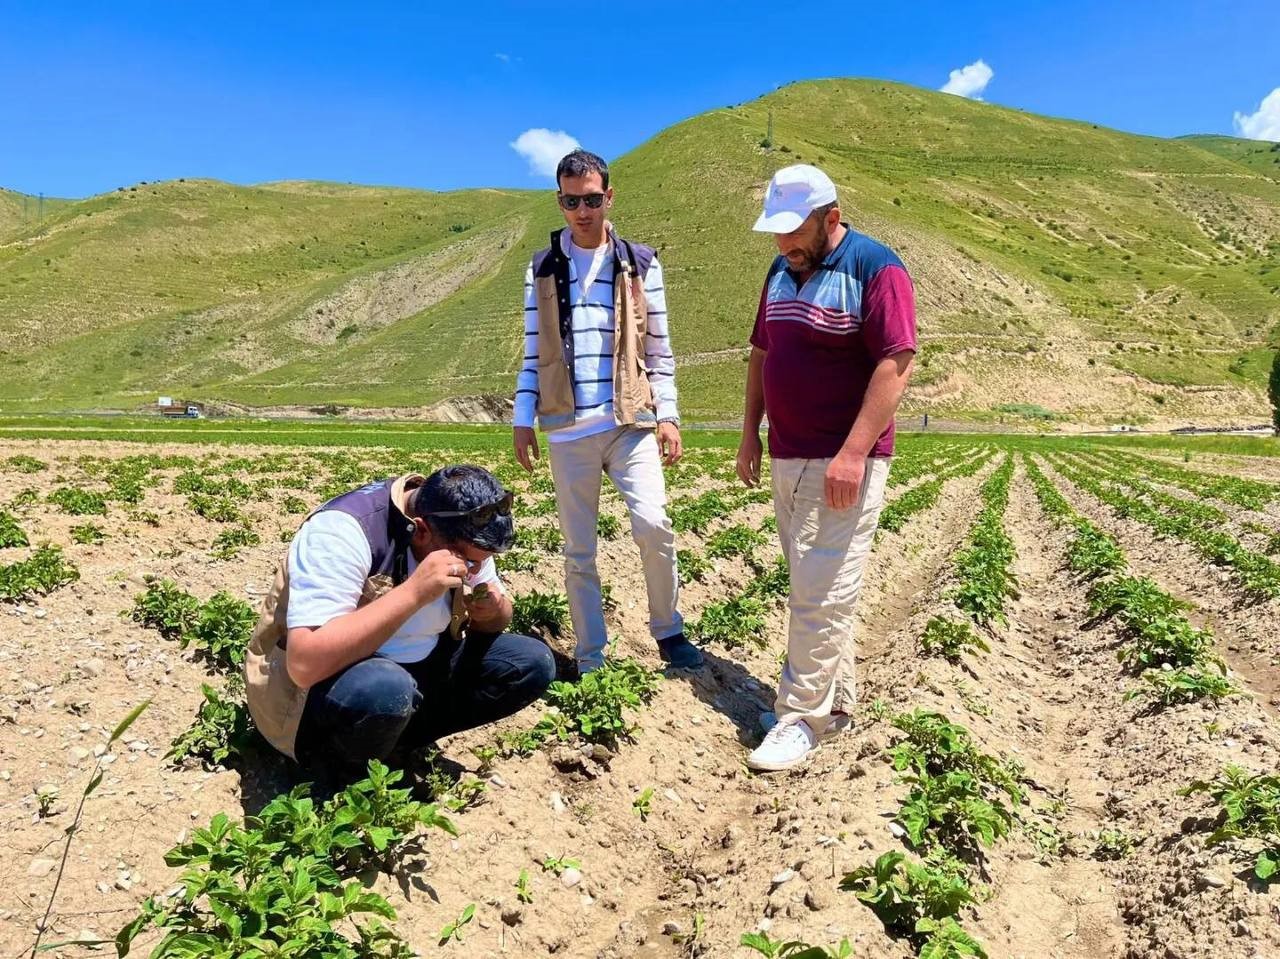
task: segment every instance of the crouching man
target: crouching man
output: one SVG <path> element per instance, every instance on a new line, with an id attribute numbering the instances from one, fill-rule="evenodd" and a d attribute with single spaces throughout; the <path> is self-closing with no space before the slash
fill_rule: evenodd
<path id="1" fill-rule="evenodd" d="M 513 545 L 512 497 L 488 471 L 475 466 L 449 466 L 427 477 L 411 475 L 379 481 L 334 498 L 309 515 L 295 536 L 265 602 L 244 664 L 248 705 L 257 727 L 274 747 L 309 769 L 341 779 L 362 777 L 369 761 L 430 744 L 438 738 L 507 717 L 535 701 L 555 677 L 554 659 L 546 646 L 534 638 L 503 632 L 512 618 L 512 604 L 498 577 L 492 557 Z"/>

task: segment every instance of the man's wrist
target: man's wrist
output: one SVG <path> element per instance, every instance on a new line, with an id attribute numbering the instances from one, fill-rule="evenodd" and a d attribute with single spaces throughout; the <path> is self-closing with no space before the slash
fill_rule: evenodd
<path id="1" fill-rule="evenodd" d="M 680 425 L 680 420 L 678 416 L 666 416 L 658 419 L 657 421 L 659 425 L 669 423 L 679 427 Z"/>

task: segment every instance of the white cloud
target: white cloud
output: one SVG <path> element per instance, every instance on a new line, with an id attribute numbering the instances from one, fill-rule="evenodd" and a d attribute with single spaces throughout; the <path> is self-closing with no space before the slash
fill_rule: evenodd
<path id="1" fill-rule="evenodd" d="M 495 58 L 505 63 L 510 62 L 511 58 L 509 54 L 500 52 L 494 54 Z"/>
<path id="2" fill-rule="evenodd" d="M 527 160 L 532 174 L 551 177 L 555 175 L 555 170 L 560 159 L 580 146 L 576 139 L 563 131 L 553 131 L 543 128 L 534 128 L 524 132 L 509 145 L 518 153 Z"/>
<path id="3" fill-rule="evenodd" d="M 1240 135 L 1251 139 L 1275 141 L 1280 141 L 1280 87 L 1276 87 L 1263 99 L 1257 111 L 1248 115 L 1237 112 L 1234 115 L 1235 128 Z"/>
<path id="4" fill-rule="evenodd" d="M 981 59 L 961 68 L 950 71 L 948 82 L 940 88 L 941 92 L 974 99 L 979 99 L 994 75 L 994 70 Z"/>

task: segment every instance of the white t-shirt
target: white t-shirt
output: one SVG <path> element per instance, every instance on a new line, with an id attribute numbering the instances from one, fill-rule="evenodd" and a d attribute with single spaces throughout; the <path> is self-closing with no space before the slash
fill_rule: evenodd
<path id="1" fill-rule="evenodd" d="M 577 280 L 576 287 L 579 298 L 577 305 L 590 301 L 591 290 L 603 267 L 612 255 L 612 242 L 608 241 L 594 249 L 582 249 L 569 238 L 567 246 Z M 617 425 L 611 408 L 608 413 L 579 419 L 571 426 L 562 428 L 547 434 L 548 442 L 556 443 L 568 442 L 612 429 Z M 601 338 L 602 347 L 601 352 L 613 353 L 613 334 L 604 334 Z"/>
<path id="2" fill-rule="evenodd" d="M 288 555 L 289 585 L 287 627 L 321 627 L 331 620 L 356 609 L 372 564 L 371 548 L 355 517 L 335 510 L 326 510 L 313 516 L 302 525 L 292 541 Z M 444 596 L 420 608 L 378 649 L 378 653 L 397 662 L 410 663 L 424 659 L 435 647 L 440 633 L 449 626 L 452 612 L 447 591 Z M 503 591 L 491 556 L 465 582 L 471 586 L 489 582 L 491 590 Z M 411 551 L 408 558 L 409 573 L 416 569 L 417 562 Z"/>

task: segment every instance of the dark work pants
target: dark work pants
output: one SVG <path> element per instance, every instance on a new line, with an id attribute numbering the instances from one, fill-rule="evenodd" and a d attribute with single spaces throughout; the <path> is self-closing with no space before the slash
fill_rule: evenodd
<path id="1" fill-rule="evenodd" d="M 472 633 L 460 643 L 443 636 L 431 653 L 420 662 L 401 664 L 377 655 L 356 663 L 309 689 L 294 750 L 301 765 L 346 779 L 363 777 L 370 759 L 386 760 L 396 748 L 413 749 L 433 743 L 440 737 L 484 725 L 513 714 L 539 698 L 557 674 L 554 659 L 546 644 L 523 635 Z"/>

